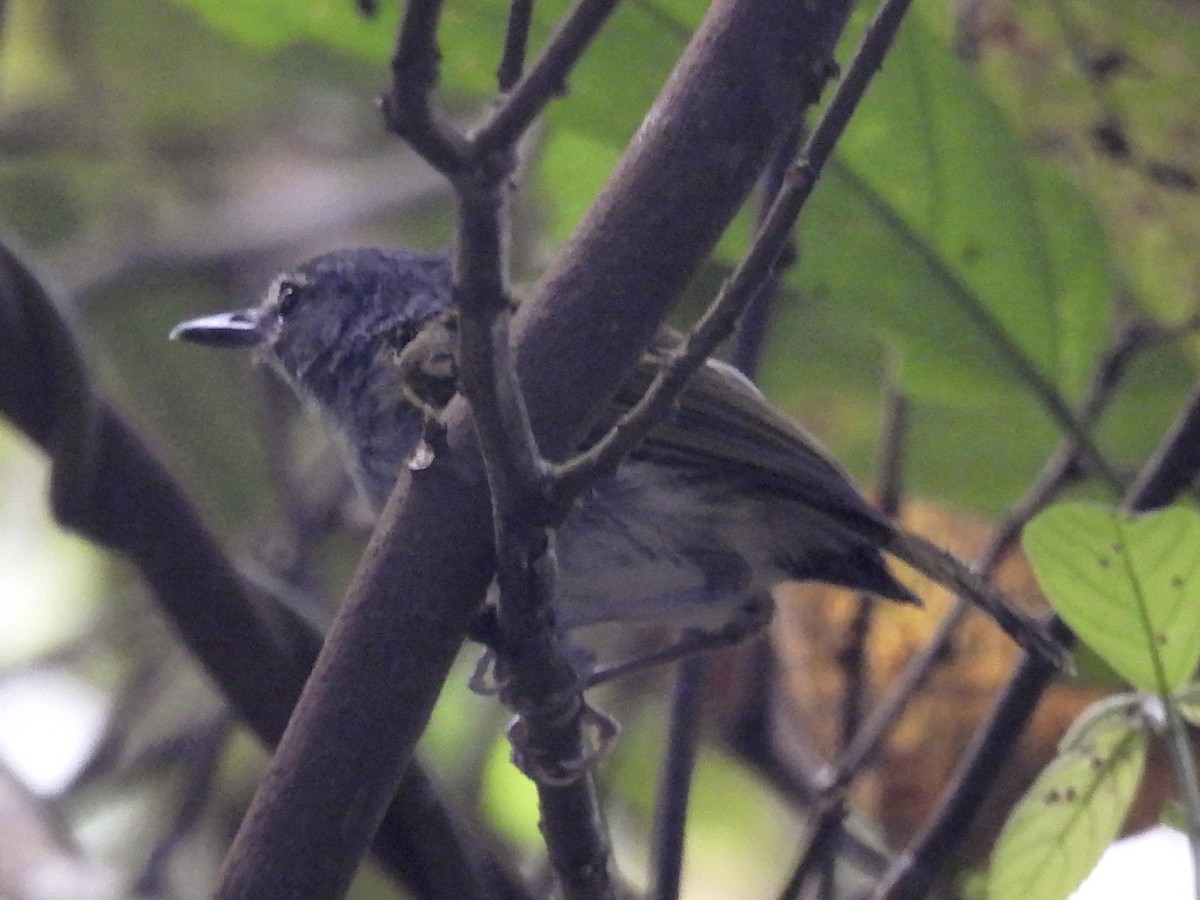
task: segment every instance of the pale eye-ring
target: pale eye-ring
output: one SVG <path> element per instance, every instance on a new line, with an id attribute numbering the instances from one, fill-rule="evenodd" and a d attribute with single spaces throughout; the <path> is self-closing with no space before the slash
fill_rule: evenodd
<path id="1" fill-rule="evenodd" d="M 300 299 L 300 286 L 295 282 L 287 280 L 281 280 L 278 286 L 277 293 L 277 308 L 279 316 L 286 317 L 294 310 Z"/>

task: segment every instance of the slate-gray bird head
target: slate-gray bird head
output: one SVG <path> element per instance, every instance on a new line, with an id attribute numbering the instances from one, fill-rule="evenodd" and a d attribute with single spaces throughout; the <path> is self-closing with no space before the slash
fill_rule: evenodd
<path id="1" fill-rule="evenodd" d="M 280 372 L 298 394 L 319 408 L 331 433 L 343 446 L 357 482 L 375 508 L 381 507 L 395 479 L 398 462 L 408 458 L 420 441 L 422 414 L 404 399 L 399 370 L 391 358 L 430 321 L 449 306 L 451 295 L 451 267 L 445 254 L 365 248 L 340 250 L 324 254 L 274 278 L 259 306 L 187 320 L 174 328 L 170 337 L 209 346 L 251 349 Z"/>

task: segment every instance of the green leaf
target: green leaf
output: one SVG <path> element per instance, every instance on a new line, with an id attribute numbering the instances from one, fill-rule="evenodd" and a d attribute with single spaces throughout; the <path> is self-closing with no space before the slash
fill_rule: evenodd
<path id="1" fill-rule="evenodd" d="M 913 394 L 956 402 L 984 402 L 996 388 L 1031 383 L 1030 371 L 1063 393 L 1078 397 L 1107 337 L 1108 302 L 1112 293 L 1104 235 L 1079 193 L 1046 169 L 1035 167 L 973 75 L 916 11 L 907 18 L 892 52 L 839 146 L 839 165 L 824 177 L 802 222 L 804 250 L 798 277 L 805 289 L 830 294 L 854 304 L 904 350 L 901 380 Z"/>
<path id="2" fill-rule="evenodd" d="M 374 17 L 365 18 L 356 11 L 352 0 L 298 0 L 291 2 L 276 0 L 241 0 L 231 3 L 220 0 L 174 0 L 178 4 L 192 9 L 213 27 L 250 48 L 267 51 L 306 42 L 324 46 L 373 61 L 386 61 L 394 43 L 400 3 L 395 0 L 384 0 Z"/>
<path id="3" fill-rule="evenodd" d="M 989 875 L 988 900 L 1055 900 L 1068 897 L 1094 867 L 1099 858 L 1118 833 L 1140 781 L 1146 755 L 1147 735 L 1123 707 L 1098 717 L 1078 733 L 1042 773 L 1013 812 L 999 837 Z"/>
<path id="4" fill-rule="evenodd" d="M 1105 217 L 1115 257 L 1121 261 L 1123 282 L 1137 298 L 1140 309 L 1170 322 L 1188 318 L 1195 310 L 1195 249 L 1198 232 L 1193 189 L 1161 183 L 1153 174 L 1154 163 L 1163 162 L 1196 173 L 1193 136 L 1200 125 L 1200 22 L 1191 6 L 1167 0 L 1090 0 L 1086 2 L 1050 3 L 1023 0 L 1007 5 L 1006 31 L 1019 39 L 986 40 L 983 70 L 995 94 L 1038 145 L 1042 154 L 1070 168 Z M 1132 158 L 1115 160 L 1108 152 L 1097 152 L 1097 127 L 1116 123 L 1131 146 Z M 1101 59 L 1109 52 L 1119 68 L 1099 80 L 1086 76 L 1080 60 Z"/>
<path id="5" fill-rule="evenodd" d="M 1093 730 L 1103 730 L 1109 727 L 1111 720 L 1124 716 L 1128 718 L 1138 715 L 1142 723 L 1149 723 L 1152 717 L 1145 712 L 1145 701 L 1149 695 L 1133 692 L 1124 692 L 1099 699 L 1082 712 L 1070 726 L 1059 741 L 1059 752 L 1064 753 L 1075 747 L 1086 745 L 1091 739 Z M 1151 696 L 1151 702 L 1158 703 Z"/>
<path id="6" fill-rule="evenodd" d="M 1187 722 L 1195 726 L 1200 726 L 1200 684 L 1192 682 L 1176 693 L 1173 699 L 1180 714 Z"/>
<path id="7" fill-rule="evenodd" d="M 648 1 L 620 6 L 570 77 L 567 102 L 550 105 L 551 122 L 613 146 L 623 146 L 631 136 L 706 8 L 695 0 Z M 381 65 L 380 76 L 394 46 L 402 3 L 384 0 L 375 16 L 366 19 L 355 11 L 352 0 L 175 0 L 201 15 L 209 25 L 250 47 L 266 52 L 307 42 Z M 501 55 L 509 4 L 500 0 L 450 0 L 445 7 L 438 36 L 441 52 L 439 86 L 452 93 L 488 97 L 496 90 L 496 71 Z M 548 35 L 572 5 L 566 0 L 543 0 L 533 6 L 529 60 L 535 60 Z"/>
<path id="8" fill-rule="evenodd" d="M 1172 693 L 1191 677 L 1200 659 L 1200 513 L 1180 506 L 1142 516 L 1085 504 L 1063 504 L 1046 510 L 1026 527 L 1023 543 L 1037 577 L 1051 603 L 1071 628 L 1124 678 L 1137 688 L 1160 694 Z"/>

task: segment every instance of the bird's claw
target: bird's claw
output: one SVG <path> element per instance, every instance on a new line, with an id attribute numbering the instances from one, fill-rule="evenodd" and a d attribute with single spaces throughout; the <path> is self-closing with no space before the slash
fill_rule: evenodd
<path id="1" fill-rule="evenodd" d="M 545 787 L 565 787 L 577 781 L 596 766 L 613 748 L 619 735 L 619 724 L 611 717 L 583 702 L 579 711 L 582 743 L 582 751 L 575 756 L 561 759 L 533 746 L 530 717 L 517 715 L 510 724 L 507 733 L 511 748 L 511 758 L 514 765 L 535 783 Z"/>

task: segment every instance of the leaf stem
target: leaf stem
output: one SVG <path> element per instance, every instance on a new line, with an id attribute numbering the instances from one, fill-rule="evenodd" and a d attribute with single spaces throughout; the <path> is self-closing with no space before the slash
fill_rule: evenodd
<path id="1" fill-rule="evenodd" d="M 1191 855 L 1194 897 L 1200 900 L 1200 787 L 1184 721 L 1173 697 L 1163 693 L 1162 698 L 1166 715 L 1166 743 L 1176 777 L 1187 822 L 1187 834 Z"/>

